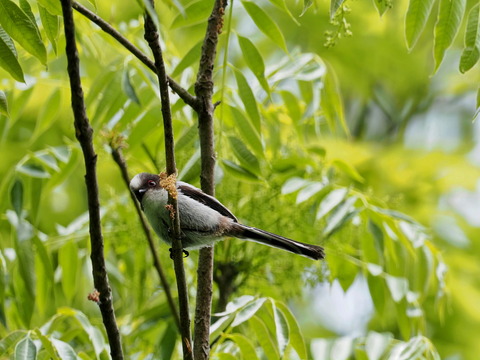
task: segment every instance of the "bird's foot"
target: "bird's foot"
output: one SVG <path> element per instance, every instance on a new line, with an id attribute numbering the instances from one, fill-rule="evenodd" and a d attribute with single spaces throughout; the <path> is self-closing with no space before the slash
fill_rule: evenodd
<path id="1" fill-rule="evenodd" d="M 173 255 L 175 250 L 173 248 L 169 248 L 170 256 L 170 257 L 173 261 Z M 182 251 L 184 255 L 183 257 L 185 258 L 189 256 L 189 252 L 183 249 L 182 250 Z"/>

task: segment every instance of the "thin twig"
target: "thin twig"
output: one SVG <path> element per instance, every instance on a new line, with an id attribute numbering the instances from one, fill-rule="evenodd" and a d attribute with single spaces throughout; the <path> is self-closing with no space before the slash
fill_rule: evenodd
<path id="1" fill-rule="evenodd" d="M 184 359 L 194 359 L 193 353 L 190 326 L 190 321 L 188 301 L 188 293 L 185 272 L 183 262 L 183 247 L 181 241 L 181 234 L 178 203 L 176 198 L 169 194 L 169 198 L 168 202 L 173 210 L 172 228 L 172 252 L 177 283 L 179 302 L 180 319 L 183 353 Z M 168 88 L 168 80 L 166 75 L 162 52 L 159 41 L 159 35 L 153 20 L 146 9 L 145 20 L 145 37 L 152 51 L 155 61 L 155 66 L 157 70 L 157 75 L 159 83 L 164 128 L 166 163 L 167 175 L 176 175 L 176 169 L 174 147 L 174 140 Z M 153 8 L 154 1 L 150 0 Z"/>
<path id="2" fill-rule="evenodd" d="M 140 207 L 140 205 L 133 193 L 129 191 L 131 199 L 134 204 L 137 214 L 140 220 L 141 224 L 149 245 L 153 260 L 153 263 L 158 275 L 163 288 L 164 289 L 171 312 L 178 329 L 180 330 L 180 322 L 178 313 L 170 289 L 169 284 L 159 260 L 152 234 L 146 220 Z M 127 188 L 129 188 L 130 177 L 129 177 L 126 163 L 120 146 L 116 145 L 112 141 L 110 145 L 112 150 L 112 156 L 121 171 L 122 177 Z"/>
<path id="3" fill-rule="evenodd" d="M 123 360 L 123 354 L 121 340 L 115 317 L 111 291 L 106 270 L 104 254 L 104 245 L 101 224 L 98 186 L 96 172 L 96 165 L 97 157 L 93 145 L 93 131 L 86 113 L 80 77 L 78 53 L 75 38 L 75 28 L 71 0 L 61 0 L 64 23 L 66 43 L 66 51 L 68 66 L 68 72 L 70 80 L 72 106 L 74 118 L 75 135 L 81 146 L 84 157 L 86 172 L 85 179 L 87 190 L 89 214 L 89 226 L 91 246 L 91 256 L 94 285 L 99 294 L 98 302 L 110 346 L 111 357 L 115 360 Z"/>
<path id="4" fill-rule="evenodd" d="M 209 18 L 206 33 L 202 47 L 202 52 L 195 87 L 195 92 L 199 105 L 197 111 L 199 119 L 199 134 L 201 150 L 201 187 L 204 192 L 213 196 L 215 191 L 214 174 L 216 158 L 214 145 L 213 116 L 214 106 L 212 102 L 213 88 L 213 70 L 219 33 L 221 33 L 225 8 L 227 4 L 227 0 L 216 0 L 211 14 Z M 210 346 L 209 342 L 213 275 L 214 248 L 212 246 L 200 249 L 197 273 L 197 291 L 195 317 L 194 340 L 194 355 L 196 360 L 205 360 L 209 359 Z"/>
<path id="5" fill-rule="evenodd" d="M 110 35 L 115 39 L 143 63 L 151 70 L 156 73 L 156 69 L 155 65 L 146 54 L 145 54 L 114 28 L 110 24 L 94 13 L 77 2 L 73 1 L 72 5 L 74 9 L 83 15 L 101 28 L 105 32 Z M 171 88 L 183 101 L 194 109 L 198 106 L 197 99 L 179 84 L 169 77 L 168 78 L 168 83 Z"/>

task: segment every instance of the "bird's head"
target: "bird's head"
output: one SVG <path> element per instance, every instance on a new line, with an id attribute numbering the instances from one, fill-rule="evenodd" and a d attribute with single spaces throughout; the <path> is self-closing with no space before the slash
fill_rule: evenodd
<path id="1" fill-rule="evenodd" d="M 160 188 L 160 179 L 159 175 L 147 173 L 140 173 L 133 177 L 129 185 L 131 190 L 141 204 L 144 195 L 148 192 Z"/>

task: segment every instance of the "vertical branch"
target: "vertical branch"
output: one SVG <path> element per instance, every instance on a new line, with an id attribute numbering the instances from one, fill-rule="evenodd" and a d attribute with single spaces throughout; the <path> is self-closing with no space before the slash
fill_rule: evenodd
<path id="1" fill-rule="evenodd" d="M 208 25 L 202 48 L 201 58 L 195 86 L 195 93 L 198 101 L 199 133 L 201 152 L 201 186 L 203 191 L 213 196 L 215 191 L 214 174 L 216 160 L 215 155 L 213 123 L 213 116 L 214 106 L 212 102 L 213 88 L 213 70 L 219 33 L 222 31 L 224 10 L 227 5 L 227 0 L 216 0 L 211 14 L 208 20 Z M 194 355 L 197 360 L 209 358 L 210 347 L 209 340 L 211 309 L 213 273 L 213 264 L 214 250 L 213 246 L 200 249 L 197 273 L 197 291 L 195 317 L 194 340 Z"/>
<path id="2" fill-rule="evenodd" d="M 156 270 L 163 288 L 164 289 L 171 312 L 178 329 L 180 330 L 180 322 L 179 318 L 170 289 L 170 287 L 162 267 L 159 260 L 157 252 L 155 248 L 155 243 L 151 232 L 147 224 L 147 221 L 141 210 L 139 203 L 132 192 L 128 191 L 134 204 L 138 216 L 142 225 L 143 230 L 147 239 L 152 257 L 154 266 Z M 128 190 L 130 179 L 125 161 L 120 146 L 115 144 L 115 140 L 113 138 L 110 144 L 112 151 L 112 157 L 119 167 L 125 184 Z"/>
<path id="3" fill-rule="evenodd" d="M 164 130 L 165 144 L 166 164 L 167 174 L 175 176 L 176 171 L 173 130 L 168 89 L 168 84 L 162 52 L 159 41 L 159 35 L 153 20 L 146 9 L 145 22 L 145 37 L 152 51 L 154 58 L 156 71 L 159 83 Z M 183 262 L 183 248 L 181 242 L 181 235 L 178 204 L 177 199 L 169 194 L 169 203 L 173 215 L 172 224 L 172 253 L 177 283 L 179 301 L 180 321 L 180 330 L 182 338 L 182 346 L 184 359 L 193 359 L 188 300 L 188 293 Z M 150 1 L 153 8 L 153 0 Z"/>
<path id="4" fill-rule="evenodd" d="M 123 354 L 120 336 L 116 322 L 111 292 L 105 265 L 103 237 L 101 227 L 99 197 L 96 170 L 97 157 L 93 145 L 93 131 L 86 113 L 79 69 L 79 61 L 75 38 L 75 28 L 70 0 L 61 0 L 66 42 L 66 52 L 68 64 L 68 72 L 70 80 L 71 97 L 74 119 L 75 135 L 82 148 L 86 170 L 85 180 L 87 189 L 89 214 L 89 226 L 91 246 L 91 256 L 94 285 L 99 294 L 99 306 L 109 342 L 112 359 L 117 360 L 123 360 Z"/>

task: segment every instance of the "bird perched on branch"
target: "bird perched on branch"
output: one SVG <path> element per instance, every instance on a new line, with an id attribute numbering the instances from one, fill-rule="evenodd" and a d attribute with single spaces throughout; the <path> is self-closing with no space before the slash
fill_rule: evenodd
<path id="1" fill-rule="evenodd" d="M 171 236 L 169 232 L 172 212 L 167 205 L 169 194 L 177 199 L 180 218 L 182 241 L 183 249 L 197 249 L 211 245 L 215 242 L 226 237 L 233 237 L 256 242 L 284 250 L 316 260 L 324 259 L 325 255 L 322 247 L 303 243 L 256 228 L 241 224 L 229 209 L 228 209 L 215 198 L 206 194 L 199 189 L 187 183 L 160 175 L 145 173 L 139 173 L 130 181 L 130 188 L 140 203 L 143 210 L 157 235 L 168 244 L 171 245 Z"/>

